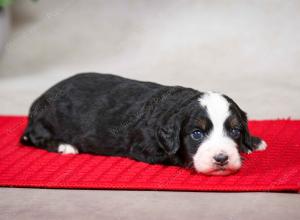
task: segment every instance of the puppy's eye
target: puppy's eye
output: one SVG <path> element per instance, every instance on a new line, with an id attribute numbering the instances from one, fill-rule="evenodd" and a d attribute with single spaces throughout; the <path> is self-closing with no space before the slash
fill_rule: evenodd
<path id="1" fill-rule="evenodd" d="M 237 139 L 241 136 L 241 130 L 238 128 L 232 128 L 229 133 L 232 138 Z"/>
<path id="2" fill-rule="evenodd" d="M 197 141 L 198 141 L 203 139 L 205 135 L 204 134 L 201 130 L 196 130 L 192 132 L 191 135 L 192 139 L 196 140 Z"/>

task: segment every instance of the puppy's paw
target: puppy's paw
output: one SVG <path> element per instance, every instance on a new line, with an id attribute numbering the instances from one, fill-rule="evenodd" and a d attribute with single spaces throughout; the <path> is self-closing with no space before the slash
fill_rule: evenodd
<path id="1" fill-rule="evenodd" d="M 246 152 L 248 154 L 254 153 L 253 152 L 253 151 L 248 149 Z"/>
<path id="2" fill-rule="evenodd" d="M 64 154 L 76 154 L 80 153 L 78 151 L 78 149 L 71 145 L 67 144 L 60 144 L 58 148 L 58 152 Z"/>
<path id="3" fill-rule="evenodd" d="M 256 151 L 262 151 L 266 149 L 267 147 L 267 143 L 263 140 L 257 137 L 253 136 L 251 138 L 251 143 L 250 141 L 251 145 L 250 143 L 251 149 L 250 147 L 243 151 L 245 153 L 250 154 Z"/>
<path id="4" fill-rule="evenodd" d="M 265 141 L 261 140 L 261 141 L 257 146 L 255 150 L 260 151 L 266 150 L 267 146 L 267 143 Z"/>

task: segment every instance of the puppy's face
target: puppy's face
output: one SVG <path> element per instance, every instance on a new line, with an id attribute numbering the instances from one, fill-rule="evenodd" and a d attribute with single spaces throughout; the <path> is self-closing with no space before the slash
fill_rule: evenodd
<path id="1" fill-rule="evenodd" d="M 263 150 L 266 146 L 265 142 L 258 138 L 250 135 L 248 129 L 246 113 L 242 111 L 234 101 L 228 97 L 217 93 L 209 92 L 202 95 L 197 101 L 187 108 L 185 112 L 184 120 L 174 117 L 171 119 L 176 124 L 165 131 L 164 140 L 170 139 L 164 142 L 164 146 L 169 146 L 168 151 L 180 156 L 184 160 L 186 165 L 194 167 L 195 171 L 210 175 L 226 175 L 234 173 L 238 171 L 242 164 L 240 152 L 250 153 L 254 150 Z"/>
<path id="2" fill-rule="evenodd" d="M 193 115 L 185 126 L 185 130 L 183 136 L 183 142 L 187 157 L 191 160 L 196 171 L 210 175 L 227 175 L 235 172 L 239 170 L 242 163 L 240 155 L 240 152 L 250 152 L 255 149 L 262 147 L 266 144 L 256 137 L 251 137 L 248 131 L 247 120 L 246 114 L 228 97 L 217 93 L 206 93 L 198 100 L 201 110 Z"/>

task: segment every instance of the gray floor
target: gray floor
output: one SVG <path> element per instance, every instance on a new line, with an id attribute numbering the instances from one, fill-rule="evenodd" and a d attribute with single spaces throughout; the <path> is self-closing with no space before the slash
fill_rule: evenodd
<path id="1" fill-rule="evenodd" d="M 28 189 L 0 189 L 1 197 L 0 203 L 1 209 L 1 219 L 20 219 L 24 220 L 31 219 L 135 219 L 155 220 L 160 219 L 213 219 L 232 220 L 241 219 L 245 220 L 262 219 L 282 220 L 283 219 L 299 219 L 299 195 L 295 194 L 265 193 L 210 193 L 178 192 L 126 191 L 62 190 Z"/>
<path id="2" fill-rule="evenodd" d="M 11 37 L 0 60 L 0 114 L 26 114 L 33 99 L 54 83 L 74 73 L 84 71 L 92 71 L 116 73 L 132 78 L 158 82 L 171 85 L 178 84 L 201 90 L 212 90 L 224 92 L 236 100 L 252 119 L 275 118 L 300 118 L 300 102 L 298 101 L 300 93 L 300 5 L 299 1 L 255 1 L 245 3 L 237 1 L 130 1 L 62 0 L 56 4 L 52 1 L 40 1 L 36 3 L 18 0 L 12 9 L 13 18 Z M 0 188 L 0 219 L 141 219 L 300 219 L 300 194 L 270 193 L 212 193 L 139 191 L 61 190 Z"/>

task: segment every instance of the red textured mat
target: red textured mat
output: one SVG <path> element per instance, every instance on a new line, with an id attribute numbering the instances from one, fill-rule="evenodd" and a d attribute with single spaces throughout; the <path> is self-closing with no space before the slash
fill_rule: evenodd
<path id="1" fill-rule="evenodd" d="M 172 166 L 151 165 L 124 158 L 86 155 L 61 155 L 30 147 L 21 146 L 18 142 L 20 136 L 27 122 L 27 117 L 1 117 L 0 118 L 0 186 L 31 187 L 58 188 L 116 189 L 147 190 L 175 190 L 198 191 L 289 191 L 300 192 L 300 121 L 286 120 L 262 121 L 252 121 L 249 125 L 252 133 L 263 138 L 270 145 L 266 151 L 246 155 L 243 167 L 237 174 L 225 177 L 215 176 L 207 176 L 193 172 L 189 170 Z"/>

